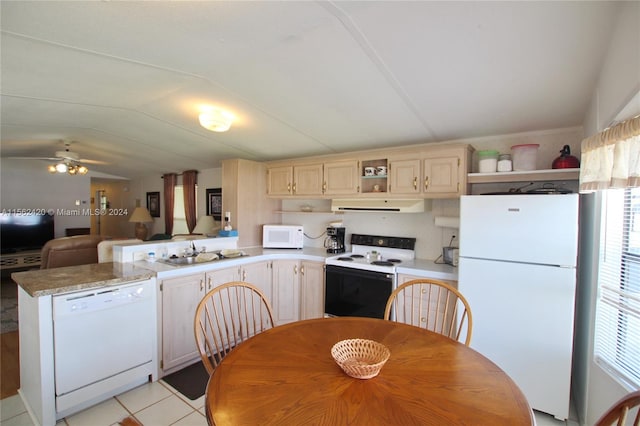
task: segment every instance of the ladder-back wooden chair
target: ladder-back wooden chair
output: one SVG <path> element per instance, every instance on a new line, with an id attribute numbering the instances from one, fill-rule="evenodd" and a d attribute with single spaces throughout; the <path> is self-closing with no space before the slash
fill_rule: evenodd
<path id="1" fill-rule="evenodd" d="M 195 337 L 202 361 L 210 376 L 221 360 L 235 347 L 253 336 L 274 326 L 272 309 L 264 294 L 255 286 L 245 282 L 238 281 L 227 283 L 217 287 L 206 294 L 200 302 L 196 311 L 194 323 Z"/>
<path id="2" fill-rule="evenodd" d="M 613 425 L 622 426 L 626 424 L 627 417 L 632 409 L 637 408 L 632 426 L 640 426 L 640 408 L 635 407 L 640 407 L 640 390 L 630 393 L 618 401 L 608 410 L 602 416 L 595 424 L 595 426 L 609 426 Z"/>
<path id="3" fill-rule="evenodd" d="M 385 319 L 417 326 L 446 336 L 457 341 L 464 337 L 464 344 L 469 346 L 472 333 L 472 316 L 470 307 L 467 301 L 459 291 L 448 283 L 433 279 L 415 279 L 400 285 L 390 296 L 387 303 L 384 316 Z"/>

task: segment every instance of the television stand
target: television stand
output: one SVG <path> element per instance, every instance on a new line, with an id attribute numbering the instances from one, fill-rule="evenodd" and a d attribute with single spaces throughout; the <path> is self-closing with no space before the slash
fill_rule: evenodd
<path id="1" fill-rule="evenodd" d="M 39 267 L 41 263 L 41 250 L 26 250 L 13 253 L 0 254 L 0 270 L 35 267 Z"/>

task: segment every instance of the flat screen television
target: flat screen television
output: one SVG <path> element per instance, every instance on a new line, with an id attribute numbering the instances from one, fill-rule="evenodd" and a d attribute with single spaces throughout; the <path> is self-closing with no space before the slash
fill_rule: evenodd
<path id="1" fill-rule="evenodd" d="M 38 250 L 42 248 L 45 243 L 55 237 L 54 224 L 54 216 L 46 213 L 42 214 L 0 213 L 0 242 L 2 254 L 13 253 L 29 250 Z"/>

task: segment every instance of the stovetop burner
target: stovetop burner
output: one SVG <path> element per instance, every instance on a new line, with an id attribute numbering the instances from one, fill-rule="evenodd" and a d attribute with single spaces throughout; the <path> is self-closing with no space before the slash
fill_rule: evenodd
<path id="1" fill-rule="evenodd" d="M 371 263 L 372 265 L 383 266 L 394 266 L 394 263 L 390 261 L 372 261 Z"/>
<path id="2" fill-rule="evenodd" d="M 414 238 L 353 234 L 351 240 L 351 252 L 338 255 L 334 257 L 327 258 L 326 264 L 336 266 L 340 266 L 352 269 L 358 269 L 376 272 L 389 273 L 394 273 L 397 266 L 401 263 L 415 258 L 414 248 L 416 239 Z"/>

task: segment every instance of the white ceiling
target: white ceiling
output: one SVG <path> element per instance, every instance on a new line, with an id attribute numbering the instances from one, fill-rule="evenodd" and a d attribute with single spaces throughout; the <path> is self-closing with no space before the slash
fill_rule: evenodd
<path id="1" fill-rule="evenodd" d="M 617 15 L 619 3 L 607 1 L 530 2 L 272 1 L 129 2 L 111 1 L 1 1 L 1 156 L 49 157 L 63 148 L 62 140 L 76 141 L 71 148 L 83 158 L 104 161 L 105 165 L 91 165 L 92 170 L 130 178 L 160 173 L 217 167 L 224 158 L 268 160 L 582 125 Z M 197 115 L 204 104 L 226 107 L 238 118 L 228 133 L 214 133 L 199 127 Z"/>

